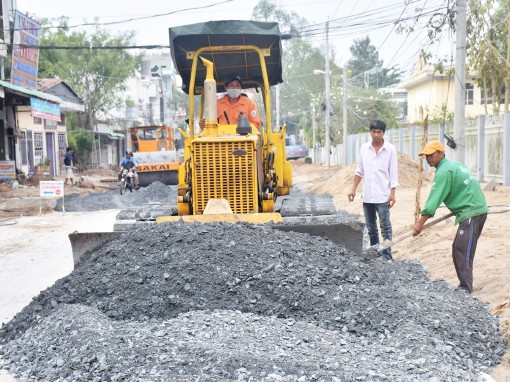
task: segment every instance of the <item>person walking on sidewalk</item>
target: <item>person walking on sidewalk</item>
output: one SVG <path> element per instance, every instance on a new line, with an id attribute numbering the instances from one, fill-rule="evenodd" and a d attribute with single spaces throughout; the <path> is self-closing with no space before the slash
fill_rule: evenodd
<path id="1" fill-rule="evenodd" d="M 74 164 L 73 161 L 73 151 L 71 147 L 67 147 L 66 152 L 64 156 L 65 176 L 65 184 L 68 184 L 68 180 L 69 180 L 71 185 L 75 184 L 74 183 L 73 176 L 74 178 L 73 169 Z"/>
<path id="2" fill-rule="evenodd" d="M 455 224 L 459 225 L 452 247 L 452 255 L 455 268 L 460 283 L 458 287 L 469 293 L 473 292 L 473 263 L 478 240 L 481 234 L 488 212 L 488 208 L 485 197 L 479 183 L 464 164 L 446 159 L 444 145 L 439 141 L 435 140 L 428 143 L 418 155 L 425 156 L 428 164 L 436 169 L 433 185 L 424 207 L 420 213 L 420 217 L 413 227 L 413 237 L 420 234 L 426 221 L 434 215 L 441 202 L 456 216 Z"/>
<path id="3" fill-rule="evenodd" d="M 365 221 L 371 247 L 380 243 L 377 221 L 377 215 L 383 239 L 391 241 L 392 237 L 392 227 L 390 217 L 390 209 L 396 201 L 395 196 L 398 185 L 398 158 L 396 148 L 390 143 L 384 140 L 386 125 L 382 120 L 375 120 L 370 123 L 370 133 L 372 140 L 362 145 L 360 151 L 360 157 L 355 171 L 352 189 L 348 196 L 349 203 L 353 201 L 356 194 L 356 190 L 363 177 L 362 191 L 363 209 Z M 383 250 L 380 254 L 383 258 L 390 260 L 392 256 L 391 247 Z"/>

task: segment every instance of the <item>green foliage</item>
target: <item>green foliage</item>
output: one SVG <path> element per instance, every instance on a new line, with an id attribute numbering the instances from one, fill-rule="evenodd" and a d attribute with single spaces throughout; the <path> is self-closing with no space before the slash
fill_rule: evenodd
<path id="1" fill-rule="evenodd" d="M 448 111 L 447 105 L 443 104 L 442 106 L 436 106 L 433 111 L 429 114 L 429 118 L 428 118 L 430 123 L 438 123 L 450 121 L 453 121 L 454 116 L 454 112 Z"/>
<path id="2" fill-rule="evenodd" d="M 322 51 L 314 46 L 308 41 L 299 37 L 298 31 L 307 24 L 306 20 L 294 12 L 288 13 L 275 2 L 271 0 L 259 0 L 254 9 L 252 18 L 256 20 L 278 22 L 281 33 L 293 35 L 292 39 L 282 41 L 282 53 L 283 76 L 284 82 L 280 86 L 280 97 L 281 121 L 275 121 L 279 127 L 285 119 L 288 125 L 288 133 L 298 135 L 297 129 L 302 128 L 301 118 L 311 111 L 310 95 L 324 90 L 324 75 L 313 75 L 314 69 L 323 69 L 325 65 L 325 59 Z M 272 110 L 276 113 L 276 90 L 271 88 Z M 311 134 L 311 125 L 304 126 L 306 135 Z"/>
<path id="3" fill-rule="evenodd" d="M 79 155 L 82 165 L 87 166 L 90 155 L 92 151 L 92 133 L 86 129 L 80 128 L 76 130 L 72 130 L 68 132 L 68 143 L 74 150 Z"/>
<path id="4" fill-rule="evenodd" d="M 468 67 L 470 71 L 476 73 L 477 84 L 484 90 L 486 94 L 492 91 L 493 95 L 493 101 L 492 105 L 495 112 L 499 112 L 499 107 L 502 99 L 500 90 L 506 81 L 507 89 L 510 84 L 510 66 L 507 61 L 508 51 L 507 37 L 509 32 L 507 20 L 508 14 L 508 5 L 506 1 L 494 0 L 468 0 L 469 10 L 467 24 L 467 49 Z M 506 111 L 509 104 L 505 104 Z"/>
<path id="5" fill-rule="evenodd" d="M 354 83 L 366 87 L 379 88 L 388 86 L 400 82 L 401 73 L 396 66 L 389 68 L 383 68 L 383 61 L 379 59 L 379 55 L 375 46 L 371 44 L 369 36 L 362 39 L 355 39 L 353 44 L 350 48 L 352 58 L 347 62 L 351 72 L 351 79 Z"/>
<path id="6" fill-rule="evenodd" d="M 272 0 L 259 0 L 253 12 L 253 19 L 264 21 L 278 21 L 282 33 L 291 33 L 293 37 L 282 42 L 283 56 L 283 76 L 284 82 L 280 87 L 280 99 L 281 119 L 286 122 L 288 133 L 298 135 L 300 130 L 304 131 L 306 143 L 309 147 L 312 145 L 313 121 L 316 126 L 316 139 L 319 145 L 325 145 L 326 100 L 325 95 L 325 61 L 324 47 L 318 47 L 299 35 L 299 31 L 309 23 L 294 12 L 287 13 Z M 364 101 L 349 98 L 348 104 L 349 134 L 367 129 L 371 120 L 375 118 L 383 119 L 390 126 L 396 126 L 398 110 L 393 103 L 387 100 L 388 96 L 377 93 L 374 88 L 364 90 L 355 88 L 355 92 L 364 92 Z M 382 68 L 382 63 L 375 48 L 368 38 L 350 48 L 356 54 L 354 58 L 356 74 L 377 66 L 377 72 L 369 79 L 372 85 L 382 87 L 399 81 L 399 72 L 393 68 L 388 69 Z M 340 144 L 343 138 L 343 111 L 342 106 L 343 70 L 334 64 L 334 51 L 330 56 L 330 91 L 330 138 L 332 144 Z M 274 87 L 271 92 L 273 103 L 272 107 L 275 111 L 275 92 Z M 367 56 L 362 49 L 370 50 Z M 314 74 L 318 70 L 323 72 Z"/>
<path id="7" fill-rule="evenodd" d="M 348 90 L 349 99 L 348 106 L 348 124 L 349 128 L 348 133 L 353 134 L 369 131 L 370 122 L 375 119 L 383 120 L 389 128 L 398 126 L 400 110 L 398 106 L 391 98 L 390 94 L 380 93 L 373 89 L 367 89 L 351 86 Z"/>
<path id="8" fill-rule="evenodd" d="M 136 69 L 140 66 L 141 56 L 133 55 L 126 50 L 117 47 L 132 45 L 134 32 L 127 32 L 120 36 L 113 36 L 108 31 L 97 29 L 91 34 L 81 31 L 71 30 L 68 26 L 68 20 L 65 16 L 54 20 L 43 20 L 41 45 L 46 46 L 73 47 L 82 47 L 75 49 L 42 49 L 39 61 L 39 77 L 58 77 L 63 79 L 84 99 L 87 119 L 84 126 L 90 130 L 99 111 L 105 113 L 124 106 L 125 101 L 121 95 L 126 89 L 126 80 L 133 75 Z M 111 47 L 111 49 L 83 49 L 83 47 Z"/>

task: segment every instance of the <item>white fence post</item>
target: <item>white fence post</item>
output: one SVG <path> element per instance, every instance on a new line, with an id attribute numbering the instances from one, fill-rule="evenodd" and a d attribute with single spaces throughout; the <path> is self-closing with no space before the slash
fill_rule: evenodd
<path id="1" fill-rule="evenodd" d="M 466 121 L 469 128 L 466 133 L 469 150 L 466 154 L 465 163 L 473 174 L 483 183 L 487 177 L 493 178 L 506 186 L 510 186 L 510 111 L 498 116 L 480 116 Z M 416 159 L 418 153 L 421 149 L 421 142 L 420 127 L 411 126 L 394 129 L 388 129 L 386 138 L 395 146 L 400 153 L 404 153 Z M 368 132 L 347 135 L 346 145 L 340 145 L 333 149 L 332 161 L 336 164 L 341 164 L 342 150 L 347 150 L 346 157 L 347 161 L 346 166 L 357 163 L 360 146 L 371 139 Z M 445 144 L 444 130 L 446 130 L 445 123 L 430 125 L 427 134 L 427 140 L 439 139 L 445 146 L 449 158 L 453 150 Z M 324 147 L 317 147 L 314 151 L 314 156 L 318 159 L 313 163 L 322 164 L 325 156 Z M 428 164 L 424 162 L 424 169 L 429 169 Z"/>
<path id="2" fill-rule="evenodd" d="M 477 134 L 478 146 L 477 154 L 478 162 L 478 178 L 479 182 L 484 182 L 485 172 L 485 125 L 486 115 L 479 115 L 478 120 L 478 130 Z"/>
<path id="3" fill-rule="evenodd" d="M 503 120 L 503 186 L 510 186 L 510 112 L 505 112 Z"/>

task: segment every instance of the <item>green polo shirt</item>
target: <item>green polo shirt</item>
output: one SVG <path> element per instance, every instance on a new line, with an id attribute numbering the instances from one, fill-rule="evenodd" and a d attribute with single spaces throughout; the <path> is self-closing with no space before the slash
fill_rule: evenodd
<path id="1" fill-rule="evenodd" d="M 486 200 L 480 185 L 476 178 L 470 174 L 468 168 L 463 164 L 455 161 L 447 160 L 445 156 L 437 166 L 433 184 L 429 196 L 423 209 L 420 214 L 433 216 L 441 203 L 444 203 L 449 210 L 456 215 L 455 225 L 471 217 L 480 215 L 488 212 Z"/>

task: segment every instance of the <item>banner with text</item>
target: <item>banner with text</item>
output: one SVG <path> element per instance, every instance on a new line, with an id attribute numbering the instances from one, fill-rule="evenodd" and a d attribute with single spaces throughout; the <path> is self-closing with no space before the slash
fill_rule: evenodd
<path id="1" fill-rule="evenodd" d="M 15 179 L 16 179 L 16 171 L 15 162 L 13 161 L 0 161 L 0 180 L 4 178 Z"/>
<path id="2" fill-rule="evenodd" d="M 40 23 L 16 10 L 15 15 L 12 54 L 11 77 L 11 83 L 15 85 L 27 88 L 35 89 L 37 85 L 39 50 L 40 37 L 41 33 Z M 36 48 L 31 48 L 32 45 Z"/>

